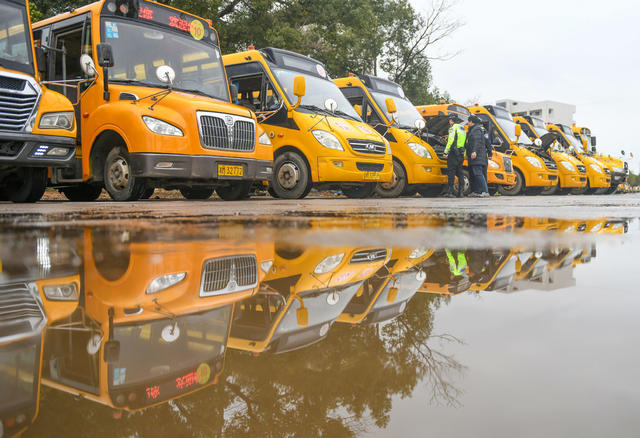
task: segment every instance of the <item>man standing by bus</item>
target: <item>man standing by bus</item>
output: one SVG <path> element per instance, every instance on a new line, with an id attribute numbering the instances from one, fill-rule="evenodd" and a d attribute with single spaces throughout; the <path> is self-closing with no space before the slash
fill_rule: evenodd
<path id="1" fill-rule="evenodd" d="M 458 117 L 450 114 L 449 119 L 450 126 L 447 144 L 443 153 L 447 159 L 448 190 L 445 196 L 451 198 L 455 196 L 454 189 L 455 177 L 457 176 L 459 180 L 457 197 L 463 197 L 464 193 L 463 162 L 464 161 L 465 149 L 466 132 Z"/>
<path id="2" fill-rule="evenodd" d="M 470 177 L 473 181 L 472 186 L 475 190 L 469 195 L 475 197 L 489 197 L 486 175 L 488 160 L 487 142 L 480 118 L 472 114 L 469 118 L 469 124 L 470 128 L 466 146 L 470 171 Z"/>

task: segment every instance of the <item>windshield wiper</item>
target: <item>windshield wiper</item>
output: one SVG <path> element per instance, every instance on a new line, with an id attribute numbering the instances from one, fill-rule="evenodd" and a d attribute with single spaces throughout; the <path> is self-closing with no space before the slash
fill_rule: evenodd
<path id="1" fill-rule="evenodd" d="M 196 89 L 190 89 L 184 88 L 174 87 L 174 90 L 184 92 L 196 94 L 206 96 L 206 97 L 217 98 L 200 90 Z"/>
<path id="2" fill-rule="evenodd" d="M 336 114 L 337 114 L 355 121 L 361 121 L 354 117 L 354 116 L 340 110 L 336 110 L 335 113 Z"/>
<path id="3" fill-rule="evenodd" d="M 159 84 L 145 81 L 133 79 L 111 79 L 110 77 L 110 82 L 122 83 L 129 84 L 138 84 L 138 85 L 154 87 L 159 88 L 168 88 L 168 85 L 163 84 Z"/>
<path id="4" fill-rule="evenodd" d="M 319 112 L 324 114 L 331 115 L 333 114 L 329 111 L 325 109 L 315 105 L 311 105 L 305 104 L 303 105 L 299 105 L 299 108 L 301 108 Z"/>

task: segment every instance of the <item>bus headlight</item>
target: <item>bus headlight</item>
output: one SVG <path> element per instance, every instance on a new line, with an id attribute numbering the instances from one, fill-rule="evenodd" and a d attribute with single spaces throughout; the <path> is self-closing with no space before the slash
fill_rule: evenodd
<path id="1" fill-rule="evenodd" d="M 272 144 L 269 138 L 269 136 L 266 132 L 262 132 L 264 133 L 259 137 L 259 144 L 264 145 L 270 145 Z"/>
<path id="2" fill-rule="evenodd" d="M 424 256 L 429 251 L 427 248 L 422 247 L 413 249 L 409 256 L 409 259 L 416 259 Z"/>
<path id="3" fill-rule="evenodd" d="M 41 116 L 40 121 L 38 125 L 39 129 L 57 129 L 72 130 L 74 125 L 74 112 L 53 112 L 51 113 L 46 113 Z"/>
<path id="4" fill-rule="evenodd" d="M 527 156 L 526 159 L 531 165 L 538 168 L 542 168 L 542 164 L 538 158 L 530 156 Z"/>
<path id="5" fill-rule="evenodd" d="M 75 283 L 68 283 L 70 284 L 56 285 L 47 285 L 43 286 L 43 291 L 46 298 L 53 301 L 74 301 L 78 300 L 78 292 L 77 287 Z"/>
<path id="6" fill-rule="evenodd" d="M 500 168 L 499 164 L 492 160 L 488 160 L 488 163 L 489 167 L 493 168 L 498 169 Z"/>
<path id="7" fill-rule="evenodd" d="M 324 274 L 336 268 L 340 264 L 343 259 L 345 255 L 344 253 L 339 253 L 341 254 L 336 254 L 325 258 L 315 267 L 314 272 L 316 274 Z"/>
<path id="8" fill-rule="evenodd" d="M 427 148 L 422 145 L 421 145 L 417 143 L 411 142 L 407 144 L 413 152 L 417 155 L 424 158 L 431 159 L 432 157 L 430 153 Z"/>
<path id="9" fill-rule="evenodd" d="M 603 173 L 602 168 L 598 165 L 594 163 L 593 163 L 589 165 L 594 171 L 601 174 Z"/>
<path id="10" fill-rule="evenodd" d="M 563 167 L 567 170 L 571 172 L 576 172 L 576 169 L 571 162 L 567 161 L 562 161 L 561 163 Z"/>
<path id="11" fill-rule="evenodd" d="M 272 260 L 268 260 L 260 263 L 261 270 L 265 273 L 268 273 L 270 270 L 273 264 L 273 262 Z"/>
<path id="12" fill-rule="evenodd" d="M 312 133 L 318 142 L 323 146 L 327 148 L 336 150 L 345 151 L 339 139 L 333 134 L 329 132 L 322 130 L 313 130 Z"/>
<path id="13" fill-rule="evenodd" d="M 392 155 L 390 154 L 392 154 L 391 150 L 391 146 L 389 141 L 385 138 L 383 136 L 383 142 L 385 143 L 386 147 L 386 154 Z"/>
<path id="14" fill-rule="evenodd" d="M 177 273 L 164 275 L 156 278 L 152 281 L 146 290 L 146 294 L 153 294 L 159 292 L 179 283 L 185 279 L 187 273 L 183 272 L 181 273 Z"/>
<path id="15" fill-rule="evenodd" d="M 620 167 L 613 167 L 613 171 L 617 173 L 624 173 L 625 171 L 625 169 Z"/>
<path id="16" fill-rule="evenodd" d="M 177 136 L 182 137 L 183 133 L 180 129 L 173 125 L 164 121 L 148 116 L 141 116 L 144 122 L 148 129 L 157 134 L 164 135 L 173 136 Z"/>

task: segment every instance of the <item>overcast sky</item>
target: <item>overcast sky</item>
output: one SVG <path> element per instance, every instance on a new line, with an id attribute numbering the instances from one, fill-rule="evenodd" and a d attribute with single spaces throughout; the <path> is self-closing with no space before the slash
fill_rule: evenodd
<path id="1" fill-rule="evenodd" d="M 542 0 L 527 2 L 508 0 L 459 0 L 451 14 L 464 22 L 464 26 L 434 49 L 434 54 L 461 51 L 454 59 L 433 62 L 434 83 L 462 104 L 477 99 L 480 104 L 494 103 L 498 99 L 508 98 L 524 101 L 553 100 L 577 105 L 576 124 L 590 127 L 601 151 L 618 155 L 620 148 L 634 153 L 632 168 L 636 173 L 640 166 L 640 91 L 640 0 Z M 411 0 L 418 11 L 427 11 L 432 0 Z"/>

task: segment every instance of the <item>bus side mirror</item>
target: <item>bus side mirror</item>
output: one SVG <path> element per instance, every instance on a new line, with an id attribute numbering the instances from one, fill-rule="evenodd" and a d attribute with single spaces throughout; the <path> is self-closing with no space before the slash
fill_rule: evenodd
<path id="1" fill-rule="evenodd" d="M 398 293 L 398 288 L 396 287 L 390 287 L 388 293 L 387 298 L 387 302 L 390 303 L 396 302 L 394 301 L 396 300 Z"/>
<path id="2" fill-rule="evenodd" d="M 97 47 L 97 54 L 98 62 L 99 66 L 108 68 L 113 67 L 114 63 L 112 46 L 107 43 L 98 43 L 96 49 Z"/>
<path id="3" fill-rule="evenodd" d="M 109 364 L 111 364 L 119 361 L 120 351 L 120 341 L 111 339 L 105 343 L 104 348 L 104 361 Z"/>
<path id="4" fill-rule="evenodd" d="M 308 310 L 306 307 L 300 307 L 300 308 L 296 310 L 296 314 L 297 322 L 298 326 L 304 327 L 308 325 L 308 317 L 309 319 Z"/>
<path id="5" fill-rule="evenodd" d="M 592 137 L 591 138 L 591 146 L 594 147 L 596 146 L 596 137 L 594 136 Z"/>
<path id="6" fill-rule="evenodd" d="M 518 138 L 520 137 L 522 133 L 522 129 L 520 124 L 516 124 L 515 127 L 515 134 L 516 138 Z"/>
<path id="7" fill-rule="evenodd" d="M 386 108 L 388 113 L 393 115 L 394 114 L 397 112 L 397 108 L 395 102 L 393 98 L 390 97 L 385 100 L 385 102 Z"/>
<path id="8" fill-rule="evenodd" d="M 594 154 L 596 154 L 597 150 L 595 146 L 592 146 L 591 148 L 591 152 Z"/>
<path id="9" fill-rule="evenodd" d="M 304 76 L 295 76 L 294 81 L 293 94 L 300 99 L 301 98 L 305 95 L 306 89 L 306 85 Z"/>
<path id="10" fill-rule="evenodd" d="M 39 73 L 43 76 L 46 74 L 47 68 L 47 59 L 46 54 L 44 48 L 40 46 L 36 46 L 35 49 L 35 55 Z"/>

